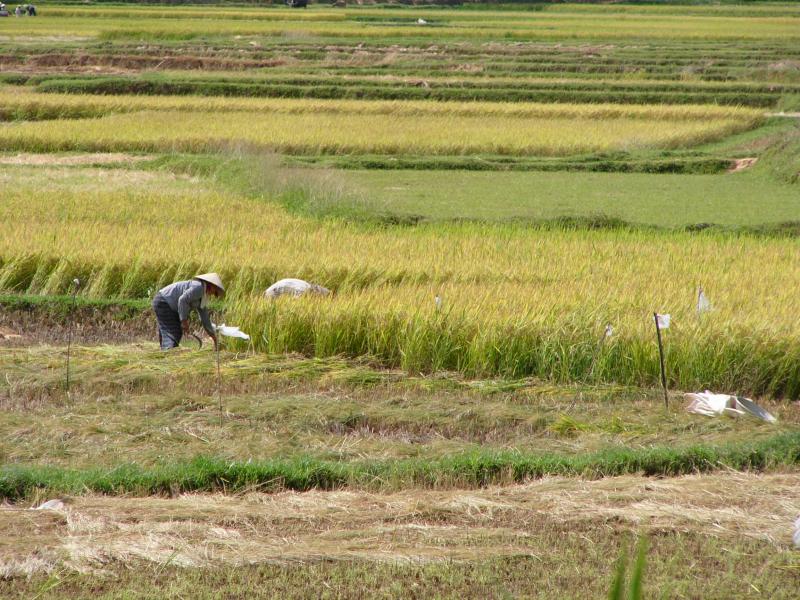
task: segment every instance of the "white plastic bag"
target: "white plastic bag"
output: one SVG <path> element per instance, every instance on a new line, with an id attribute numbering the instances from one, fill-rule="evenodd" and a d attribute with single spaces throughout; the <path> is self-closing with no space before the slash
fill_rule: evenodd
<path id="1" fill-rule="evenodd" d="M 800 517 L 798 517 L 794 524 L 793 540 L 795 547 L 800 549 Z"/>
<path id="2" fill-rule="evenodd" d="M 685 398 L 691 402 L 687 407 L 687 412 L 709 416 L 719 416 L 725 414 L 731 416 L 736 416 L 748 414 L 770 423 L 775 423 L 777 419 L 750 399 L 726 394 L 716 394 L 707 390 L 702 393 L 684 393 Z"/>
<path id="3" fill-rule="evenodd" d="M 690 401 L 686 411 L 707 416 L 720 416 L 724 414 L 731 416 L 738 416 L 744 414 L 744 412 L 735 408 L 735 397 L 727 394 L 715 394 L 707 390 L 702 393 L 686 393 L 684 397 Z"/>
<path id="4" fill-rule="evenodd" d="M 697 311 L 698 315 L 701 315 L 712 310 L 712 307 L 710 302 L 706 296 L 702 287 L 700 287 L 698 291 L 697 306 Z"/>
<path id="5" fill-rule="evenodd" d="M 214 328 L 217 333 L 227 337 L 239 338 L 240 339 L 247 340 L 251 339 L 249 335 L 243 332 L 237 327 L 236 327 L 223 324 L 219 325 L 214 325 Z"/>

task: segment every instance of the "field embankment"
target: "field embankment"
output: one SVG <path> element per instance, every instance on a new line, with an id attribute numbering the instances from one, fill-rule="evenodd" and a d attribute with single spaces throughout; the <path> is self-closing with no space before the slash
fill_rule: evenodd
<path id="1" fill-rule="evenodd" d="M 0 342 L 5 346 L 29 346 L 39 344 L 61 345 L 71 338 L 77 344 L 126 343 L 151 339 L 156 332 L 148 301 L 128 301 L 94 301 L 76 297 L 74 304 L 71 296 L 0 296 Z"/>

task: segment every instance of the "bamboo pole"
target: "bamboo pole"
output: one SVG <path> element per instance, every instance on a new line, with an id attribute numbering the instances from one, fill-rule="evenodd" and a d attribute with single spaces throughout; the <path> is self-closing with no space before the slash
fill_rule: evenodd
<path id="1" fill-rule="evenodd" d="M 657 337 L 660 361 L 660 367 L 661 381 L 664 393 L 665 408 L 668 408 L 668 392 L 665 369 L 665 363 L 662 340 L 660 330 L 658 315 L 658 313 L 653 313 Z"/>
<path id="2" fill-rule="evenodd" d="M 76 297 L 80 284 L 80 280 L 76 278 L 72 281 L 73 287 L 72 300 L 68 318 L 68 343 L 66 359 L 66 367 L 65 388 L 68 399 L 70 395 L 70 362 L 71 346 L 74 318 L 74 312 L 76 301 Z"/>

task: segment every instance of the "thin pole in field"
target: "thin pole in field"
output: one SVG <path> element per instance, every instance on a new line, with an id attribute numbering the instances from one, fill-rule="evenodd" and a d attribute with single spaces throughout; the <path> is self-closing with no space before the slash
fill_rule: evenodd
<path id="1" fill-rule="evenodd" d="M 601 336 L 598 344 L 592 359 L 591 365 L 589 371 L 589 376 L 591 379 L 594 375 L 595 368 L 600 354 L 605 345 L 606 341 L 612 336 L 614 330 L 612 324 L 607 324 L 602 335 Z"/>
<path id="2" fill-rule="evenodd" d="M 220 343 L 219 332 L 217 335 L 215 342 L 217 377 L 217 389 L 220 424 L 222 426 L 223 418 L 223 412 L 222 393 L 221 380 L 220 357 Z"/>
<path id="3" fill-rule="evenodd" d="M 66 374 L 65 387 L 67 395 L 69 398 L 70 390 L 70 361 L 71 345 L 75 306 L 77 293 L 80 286 L 80 280 L 76 278 L 72 281 L 73 286 L 72 301 L 68 316 L 68 343 L 66 359 Z"/>
<path id="4" fill-rule="evenodd" d="M 664 355 L 659 323 L 658 313 L 654 313 L 654 317 L 660 360 L 660 365 L 661 381 L 664 393 L 665 408 L 668 408 L 668 393 L 665 370 L 665 364 Z"/>

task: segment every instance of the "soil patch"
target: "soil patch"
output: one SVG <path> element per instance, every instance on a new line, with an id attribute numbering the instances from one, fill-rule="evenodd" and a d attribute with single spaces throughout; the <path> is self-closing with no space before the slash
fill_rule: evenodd
<path id="1" fill-rule="evenodd" d="M 13 330 L 1 327 L 0 328 L 0 341 L 21 339 L 22 335 Z"/>
<path id="2" fill-rule="evenodd" d="M 127 343 L 156 340 L 155 317 L 148 311 L 143 311 L 132 314 L 129 309 L 78 307 L 70 319 L 66 313 L 31 309 L 10 309 L 0 306 L 0 346 L 25 346 L 43 344 L 61 345 L 66 344 L 72 322 L 72 343 L 82 345 Z"/>

